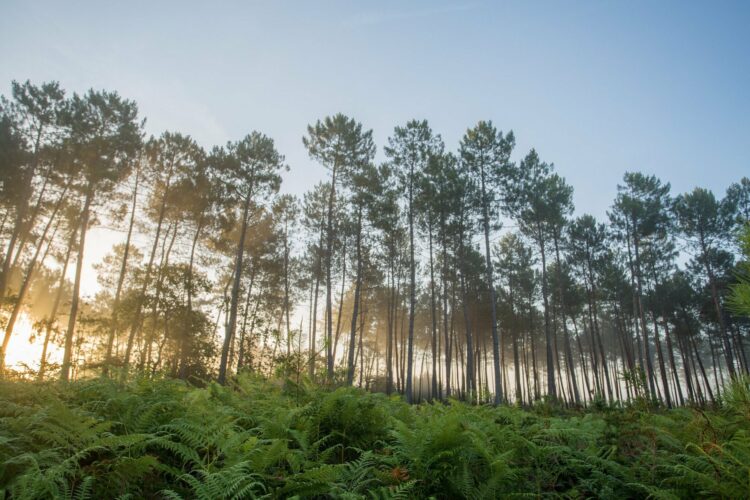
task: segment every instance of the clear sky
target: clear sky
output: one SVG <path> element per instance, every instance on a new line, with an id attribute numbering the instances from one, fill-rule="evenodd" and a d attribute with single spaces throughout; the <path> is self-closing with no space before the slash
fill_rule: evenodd
<path id="1" fill-rule="evenodd" d="M 382 146 L 394 126 L 413 118 L 426 118 L 453 150 L 467 127 L 488 118 L 504 131 L 513 129 L 517 138 L 516 159 L 535 146 L 543 160 L 553 162 L 574 187 L 577 211 L 604 216 L 625 170 L 639 170 L 659 176 L 679 192 L 701 184 L 722 195 L 728 184 L 750 173 L 750 2 L 720 1 L 461 2 L 433 1 L 164 2 L 3 1 L 0 11 L 0 92 L 8 94 L 11 80 L 58 80 L 70 92 L 102 87 L 136 100 L 152 134 L 167 129 L 190 134 L 207 147 L 259 130 L 274 138 L 292 169 L 283 190 L 300 194 L 325 175 L 323 169 L 309 160 L 300 140 L 307 124 L 340 110 L 373 129 L 382 159 Z"/>

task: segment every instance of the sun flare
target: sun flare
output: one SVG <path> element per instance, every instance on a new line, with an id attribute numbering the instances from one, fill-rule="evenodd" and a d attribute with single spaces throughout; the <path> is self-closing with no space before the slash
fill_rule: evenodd
<path id="1" fill-rule="evenodd" d="M 13 329 L 14 332 L 9 343 L 6 358 L 6 364 L 10 369 L 23 370 L 26 366 L 35 370 L 39 368 L 41 355 L 43 348 L 43 332 L 40 334 L 33 331 L 33 323 L 30 317 L 25 313 L 21 313 Z M 61 350 L 57 345 L 50 342 L 48 347 L 47 358 L 48 362 L 58 362 L 61 358 Z M 38 334 L 32 336 L 33 332 Z"/>

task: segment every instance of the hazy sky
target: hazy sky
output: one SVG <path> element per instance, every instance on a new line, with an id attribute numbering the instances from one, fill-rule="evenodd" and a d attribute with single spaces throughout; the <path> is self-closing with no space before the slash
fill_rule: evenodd
<path id="1" fill-rule="evenodd" d="M 589 2 L 344 2 L 150 2 L 4 1 L 0 7 L 0 92 L 8 94 L 11 80 L 59 80 L 68 91 L 83 91 L 90 87 L 115 90 L 138 103 L 150 134 L 168 129 L 190 134 L 206 147 L 237 139 L 256 129 L 274 138 L 292 169 L 283 190 L 300 194 L 325 175 L 323 169 L 309 160 L 300 140 L 307 124 L 340 110 L 373 129 L 382 159 L 382 146 L 394 126 L 413 118 L 426 118 L 453 150 L 467 127 L 488 118 L 504 131 L 513 129 L 517 138 L 516 159 L 535 146 L 543 160 L 553 162 L 574 187 L 577 211 L 604 216 L 625 170 L 642 170 L 670 182 L 676 192 L 702 185 L 722 194 L 728 185 L 750 171 L 750 2 L 593 1 Z"/>

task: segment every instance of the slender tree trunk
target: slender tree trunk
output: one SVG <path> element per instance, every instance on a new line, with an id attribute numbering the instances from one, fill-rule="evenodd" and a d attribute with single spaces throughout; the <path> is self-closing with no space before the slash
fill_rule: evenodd
<path id="1" fill-rule="evenodd" d="M 499 405 L 503 398 L 502 387 L 500 342 L 500 334 L 498 330 L 495 293 L 489 236 L 490 229 L 489 210 L 485 185 L 485 177 L 484 166 L 482 163 L 481 170 L 481 187 L 485 249 L 486 279 L 489 292 L 491 316 L 491 323 L 493 350 L 494 386 L 495 384 L 494 404 Z"/>
<path id="2" fill-rule="evenodd" d="M 322 259 L 320 253 L 322 249 L 324 231 L 322 227 L 321 228 L 317 259 L 316 258 L 315 275 L 315 284 L 311 324 L 310 352 L 309 367 L 308 365 L 310 379 L 314 381 L 315 371 L 315 366 L 317 358 L 317 347 L 316 343 L 317 321 L 318 305 L 319 289 L 322 271 Z"/>
<path id="3" fill-rule="evenodd" d="M 63 295 L 65 284 L 65 278 L 67 271 L 78 228 L 77 227 L 72 230 L 67 246 L 67 248 L 60 276 L 58 287 L 53 306 L 45 324 L 45 335 L 42 353 L 40 360 L 40 367 L 36 378 L 41 381 L 44 377 L 47 363 L 47 354 L 52 332 L 52 325 L 56 318 L 58 309 Z"/>
<path id="4" fill-rule="evenodd" d="M 393 257 L 389 256 L 388 295 L 387 304 L 386 347 L 385 359 L 386 379 L 386 394 L 390 395 L 393 389 L 393 371 L 392 367 L 393 359 L 393 353 L 394 333 L 393 335 L 394 315 L 392 309 L 395 300 L 394 296 L 395 292 L 395 283 Z"/>
<path id="5" fill-rule="evenodd" d="M 192 242 L 189 260 L 187 278 L 187 306 L 189 313 L 192 313 L 193 289 L 193 273 L 194 269 L 196 248 L 201 235 L 204 224 L 204 213 L 201 213 L 197 225 Z"/>
<path id="6" fill-rule="evenodd" d="M 671 338 L 666 312 L 663 316 L 663 325 L 665 333 L 665 337 L 667 346 L 667 350 L 669 357 L 670 365 L 672 372 L 680 405 L 684 405 L 684 398 L 676 365 L 676 362 L 674 354 L 674 349 Z"/>
<path id="7" fill-rule="evenodd" d="M 174 164 L 171 162 L 165 186 L 164 194 L 161 201 L 157 223 L 156 232 L 142 286 L 138 297 L 133 321 L 132 321 L 128 338 L 123 366 L 122 378 L 124 379 L 127 375 L 133 348 L 134 341 L 142 322 L 142 311 L 145 299 L 145 295 L 149 284 L 158 245 L 161 235 L 161 231 L 166 212 L 167 196 L 171 183 Z"/>
<path id="8" fill-rule="evenodd" d="M 438 364 L 438 351 L 437 342 L 438 338 L 435 283 L 433 253 L 432 215 L 428 217 L 429 223 L 428 231 L 429 235 L 429 254 L 430 276 L 431 309 L 432 331 L 431 343 L 432 351 L 432 372 L 431 399 L 439 397 L 436 371 Z"/>
<path id="9" fill-rule="evenodd" d="M 343 265 L 342 267 L 341 286 L 338 304 L 338 308 L 335 332 L 334 336 L 332 356 L 335 364 L 340 338 L 343 314 L 344 299 L 347 281 L 346 268 L 346 239 L 345 237 L 342 247 L 342 261 Z"/>
<path id="10" fill-rule="evenodd" d="M 715 398 L 708 379 L 703 362 L 698 349 L 695 340 L 689 332 L 690 340 L 692 344 L 696 360 L 697 360 L 704 382 L 707 391 L 712 404 L 715 404 Z"/>
<path id="11" fill-rule="evenodd" d="M 112 308 L 111 321 L 107 342 L 106 355 L 103 370 L 104 375 L 107 376 L 112 360 L 112 352 L 114 340 L 118 329 L 117 320 L 122 289 L 126 275 L 127 265 L 129 256 L 131 239 L 133 230 L 137 201 L 138 190 L 140 178 L 140 163 L 136 169 L 132 203 L 128 229 L 116 289 L 114 300 Z"/>
<path id="12" fill-rule="evenodd" d="M 539 375 L 536 357 L 536 347 L 534 339 L 534 326 L 533 315 L 534 311 L 533 292 L 530 291 L 528 299 L 529 324 L 528 331 L 530 343 L 530 349 L 532 357 L 532 370 L 534 386 L 534 400 L 541 399 Z"/>
<path id="13" fill-rule="evenodd" d="M 347 371 L 347 385 L 351 386 L 353 384 L 355 365 L 355 355 L 354 351 L 355 347 L 357 323 L 358 318 L 362 275 L 361 235 L 362 227 L 362 207 L 359 205 L 357 215 L 356 244 L 356 254 L 357 264 L 355 288 L 349 343 Z M 360 331 L 360 338 L 364 333 Z"/>
<path id="14" fill-rule="evenodd" d="M 517 404 L 522 404 L 522 399 L 521 372 L 519 355 L 518 336 L 518 332 L 513 332 L 512 348 L 513 346 L 514 365 L 515 391 L 516 392 L 515 397 Z"/>
<path id="15" fill-rule="evenodd" d="M 541 227 L 537 227 L 537 240 L 541 251 L 542 277 L 542 291 L 544 310 L 544 323 L 546 347 L 547 377 L 547 388 L 548 396 L 554 399 L 557 397 L 555 378 L 555 373 L 552 332 L 550 322 L 546 265 L 545 242 Z"/>
<path id="16" fill-rule="evenodd" d="M 567 324 L 567 310 L 562 287 L 561 265 L 559 247 L 558 236 L 555 232 L 553 240 L 555 248 L 556 270 L 558 285 L 558 291 L 560 299 L 560 305 L 562 317 L 561 321 L 563 326 L 564 344 L 566 363 L 572 384 L 574 400 L 576 405 L 580 405 L 580 395 L 577 381 L 575 376 L 573 356 Z"/>
<path id="17" fill-rule="evenodd" d="M 86 237 L 90 213 L 90 208 L 93 201 L 94 193 L 94 184 L 90 180 L 87 190 L 81 217 L 80 230 L 80 238 L 79 242 L 74 284 L 69 320 L 65 338 L 65 344 L 61 372 L 61 380 L 65 382 L 69 381 L 71 364 L 73 338 L 74 336 L 80 297 L 80 287 Z"/>
<path id="18" fill-rule="evenodd" d="M 393 366 L 394 342 L 395 320 L 396 291 L 394 261 L 395 257 L 391 256 L 389 260 L 389 277 L 390 281 L 389 288 L 389 298 L 387 306 L 388 313 L 387 322 L 386 359 L 386 392 L 389 396 L 393 390 Z"/>
<path id="19" fill-rule="evenodd" d="M 693 403 L 700 400 L 697 395 L 696 391 L 693 386 L 690 360 L 686 354 L 684 338 L 685 337 L 678 332 L 676 334 L 676 338 L 684 371 L 689 402 Z"/>
<path id="20" fill-rule="evenodd" d="M 284 253 L 284 305 L 286 325 L 286 353 L 287 357 L 291 357 L 291 344 L 292 340 L 291 336 L 290 317 L 290 309 L 291 305 L 290 300 L 290 282 L 289 278 L 290 268 L 290 252 L 288 228 L 288 220 L 285 219 L 284 235 L 283 239 Z M 302 333 L 300 329 L 300 335 Z"/>
<path id="21" fill-rule="evenodd" d="M 169 258 L 176 238 L 179 222 L 176 220 L 172 234 L 168 247 L 162 251 L 162 257 L 157 275 L 156 286 L 156 293 L 152 313 L 153 332 L 148 343 L 146 361 L 146 366 L 151 365 L 152 355 L 152 345 L 155 339 L 156 327 L 158 323 L 158 312 L 160 300 L 162 293 L 164 281 L 164 273 L 169 264 Z M 159 346 L 163 346 L 167 342 L 168 328 L 167 321 L 168 321 L 166 309 L 165 312 L 164 322 L 165 326 L 163 339 Z M 152 373 L 156 372 L 154 367 Z"/>
<path id="22" fill-rule="evenodd" d="M 362 303 L 360 306 L 363 310 L 362 314 L 360 316 L 360 321 L 359 330 L 360 332 L 358 346 L 359 360 L 360 358 L 359 367 L 359 381 L 358 383 L 359 387 L 362 387 L 363 377 L 365 367 L 364 360 L 364 339 L 365 317 L 366 311 L 364 311 L 364 306 Z"/>
<path id="23" fill-rule="evenodd" d="M 731 344 L 727 330 L 727 326 L 719 299 L 715 276 L 709 261 L 708 250 L 703 234 L 701 232 L 700 239 L 702 258 L 709 280 L 711 295 L 720 329 L 721 338 L 723 343 L 726 364 L 729 372 L 730 378 L 734 380 L 736 378 L 736 374 Z"/>
<path id="24" fill-rule="evenodd" d="M 416 270 L 414 240 L 414 213 L 413 202 L 414 164 L 410 165 L 408 194 L 408 209 L 410 270 L 409 268 L 410 282 L 409 313 L 409 324 L 407 354 L 408 358 L 407 365 L 406 386 L 405 390 L 407 403 L 413 403 L 413 382 L 414 328 L 416 304 Z"/>
<path id="25" fill-rule="evenodd" d="M 448 315 L 448 269 L 447 246 L 444 222 L 444 218 L 441 218 L 441 233 L 443 262 L 442 273 L 443 297 L 443 320 L 444 338 L 445 360 L 445 393 L 446 397 L 450 397 L 451 393 L 451 365 L 452 357 Z"/>
<path id="26" fill-rule="evenodd" d="M 248 223 L 248 214 L 250 206 L 254 184 L 254 180 L 251 179 L 249 188 L 245 198 L 242 212 L 241 231 L 238 244 L 233 275 L 233 281 L 230 302 L 230 308 L 222 350 L 218 379 L 219 384 L 226 384 L 227 366 L 230 347 L 232 343 L 236 328 L 238 304 L 246 235 Z"/>
<path id="27" fill-rule="evenodd" d="M 254 283 L 255 282 L 256 268 L 252 267 L 250 280 L 246 294 L 246 298 L 243 310 L 243 316 L 242 325 L 240 331 L 239 348 L 237 368 L 238 375 L 244 363 L 245 341 L 244 343 L 246 332 L 247 322 Z M 257 303 L 256 308 L 257 310 Z"/>
<path id="28" fill-rule="evenodd" d="M 332 346 L 333 338 L 332 295 L 332 278 L 331 280 L 332 268 L 333 234 L 333 212 L 335 197 L 335 192 L 337 168 L 337 162 L 334 161 L 332 172 L 331 186 L 328 203 L 327 229 L 326 234 L 327 241 L 326 246 L 326 325 L 327 379 L 330 384 L 333 380 L 334 370 L 334 362 Z"/>
<path id="29" fill-rule="evenodd" d="M 656 314 L 652 311 L 652 315 L 654 330 L 654 334 L 661 379 L 665 397 L 665 400 L 668 408 L 672 409 L 672 403 L 664 359 L 657 323 Z"/>
<path id="30" fill-rule="evenodd" d="M 584 354 L 584 350 L 580 338 L 576 331 L 576 338 L 579 354 L 581 360 L 581 364 L 583 371 L 583 377 L 586 388 L 586 393 L 590 395 L 592 391 L 590 386 L 588 370 Z M 576 324 L 574 319 L 574 328 L 577 329 Z M 584 397 L 584 404 L 587 397 Z"/>
<path id="31" fill-rule="evenodd" d="M 651 357 L 648 334 L 645 317 L 645 313 L 642 301 L 642 285 L 639 249 L 639 241 L 634 228 L 633 236 L 634 240 L 636 289 L 637 310 L 640 320 L 643 337 L 643 345 L 645 353 L 645 358 L 647 369 L 647 376 L 649 384 L 650 394 L 656 397 L 658 393 L 655 386 L 654 375 L 654 370 Z"/>
<path id="32" fill-rule="evenodd" d="M 474 400 L 474 393 L 476 389 L 475 385 L 475 373 L 473 357 L 474 348 L 473 343 L 471 322 L 468 311 L 468 297 L 464 273 L 462 271 L 460 276 L 462 293 L 462 305 L 464 318 L 466 342 L 466 392 L 467 396 L 470 400 Z"/>

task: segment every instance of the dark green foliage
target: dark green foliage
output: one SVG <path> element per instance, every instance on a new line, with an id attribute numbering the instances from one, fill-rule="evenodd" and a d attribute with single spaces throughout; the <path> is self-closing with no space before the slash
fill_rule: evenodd
<path id="1" fill-rule="evenodd" d="M 691 498 L 696 497 L 743 498 L 750 490 L 750 380 L 738 381 L 723 394 L 721 406 L 713 411 L 683 409 L 648 413 L 638 408 L 605 408 L 594 413 L 570 412 L 548 405 L 531 410 L 508 407 L 474 407 L 458 403 L 407 406 L 403 401 L 346 387 L 329 393 L 304 384 L 282 387 L 243 376 L 230 388 L 214 384 L 198 389 L 178 381 L 137 379 L 123 386 L 105 379 L 63 385 L 4 381 L 0 387 L 0 498 L 490 498 L 528 496 L 575 498 Z"/>

